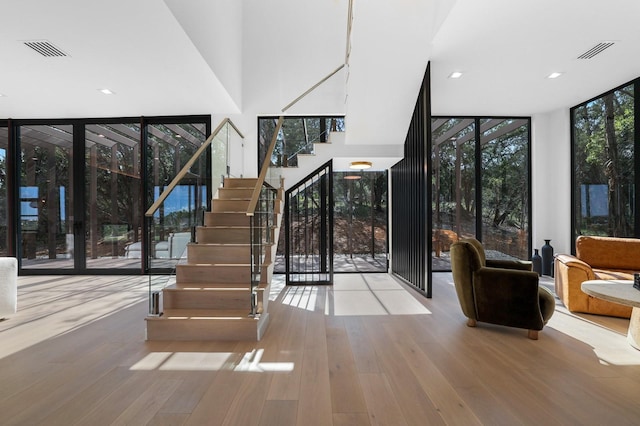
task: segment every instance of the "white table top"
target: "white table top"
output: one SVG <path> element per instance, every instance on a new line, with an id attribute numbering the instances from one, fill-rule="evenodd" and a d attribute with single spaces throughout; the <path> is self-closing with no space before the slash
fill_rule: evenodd
<path id="1" fill-rule="evenodd" d="M 629 306 L 638 307 L 640 308 L 640 290 L 634 289 L 632 280 L 593 280 L 589 281 L 586 281 L 581 284 L 582 291 L 588 294 L 601 299 Z"/>

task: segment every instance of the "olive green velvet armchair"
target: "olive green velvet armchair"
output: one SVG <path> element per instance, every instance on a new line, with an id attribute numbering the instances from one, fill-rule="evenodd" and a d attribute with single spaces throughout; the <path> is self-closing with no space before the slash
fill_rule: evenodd
<path id="1" fill-rule="evenodd" d="M 453 278 L 458 298 L 464 315 L 468 318 L 467 325 L 474 328 L 478 322 L 483 322 L 520 328 L 528 329 L 528 337 L 534 340 L 538 339 L 538 331 L 542 329 L 552 315 L 555 309 L 555 299 L 552 292 L 538 284 L 538 273 L 531 272 L 531 264 L 527 262 L 496 260 L 487 260 L 482 244 L 473 238 L 468 238 L 452 244 L 450 252 Z"/>

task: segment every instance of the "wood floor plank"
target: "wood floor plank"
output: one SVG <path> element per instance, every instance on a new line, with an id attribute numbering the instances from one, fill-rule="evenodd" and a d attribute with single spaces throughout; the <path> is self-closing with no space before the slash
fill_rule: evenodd
<path id="1" fill-rule="evenodd" d="M 266 400 L 260 415 L 258 426 L 287 425 L 296 425 L 297 409 L 297 401 L 293 400 Z"/>
<path id="2" fill-rule="evenodd" d="M 329 375 L 329 363 L 327 353 L 327 344 L 324 314 L 320 311 L 313 311 L 308 314 L 305 342 L 304 357 L 302 363 L 301 380 L 296 425 L 332 425 L 331 389 Z"/>
<path id="3" fill-rule="evenodd" d="M 128 406 L 112 423 L 113 426 L 130 425 L 140 425 L 145 424 L 153 418 L 166 401 L 179 387 L 182 381 L 174 379 L 168 379 L 166 380 L 159 380 L 155 381 L 136 398 Z"/>
<path id="4" fill-rule="evenodd" d="M 406 364 L 420 383 L 421 387 L 432 402 L 440 415 L 447 424 L 454 424 L 477 425 L 482 424 L 466 404 L 447 379 L 427 355 L 428 348 L 421 348 L 414 342 L 409 334 L 404 330 L 403 323 L 393 321 L 385 324 L 384 327 L 403 358 L 397 361 Z"/>
<path id="5" fill-rule="evenodd" d="M 347 334 L 344 328 L 333 328 L 327 328 L 327 348 L 329 368 L 330 387 L 331 391 L 333 413 L 367 413 L 367 408 L 360 384 L 358 378 L 358 374 L 354 359 L 349 343 Z"/>
<path id="6" fill-rule="evenodd" d="M 391 425 L 402 426 L 408 424 L 402 412 L 395 395 L 385 375 L 380 373 L 359 373 L 359 381 L 362 387 L 368 410 L 371 425 Z"/>
<path id="7" fill-rule="evenodd" d="M 376 373 L 380 372 L 380 368 L 378 364 L 378 359 L 373 348 L 373 344 L 370 340 L 362 323 L 362 318 L 358 317 L 349 317 L 344 319 L 344 325 L 348 336 L 349 342 L 354 358 L 358 372 L 363 373 Z"/>
<path id="8" fill-rule="evenodd" d="M 396 395 L 403 414 L 409 424 L 445 424 L 435 407 L 424 391 L 420 383 L 406 366 L 400 361 L 402 354 L 390 339 L 388 334 L 384 329 L 385 320 L 373 318 L 366 323 L 367 331 L 375 345 L 375 349 L 383 366 L 383 371 Z"/>
<path id="9" fill-rule="evenodd" d="M 333 418 L 333 426 L 367 426 L 371 425 L 367 413 L 334 413 Z"/>

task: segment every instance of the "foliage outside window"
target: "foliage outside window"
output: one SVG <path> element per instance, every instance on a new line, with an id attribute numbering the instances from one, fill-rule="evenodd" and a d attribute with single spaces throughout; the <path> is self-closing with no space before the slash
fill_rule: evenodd
<path id="1" fill-rule="evenodd" d="M 461 238 L 470 237 L 481 238 L 489 257 L 527 259 L 529 255 L 530 179 L 529 137 L 530 131 L 530 120 L 526 118 L 474 118 L 445 117 L 432 119 L 432 200 L 433 222 L 432 239 L 433 271 L 450 270 L 448 254 L 451 244 Z"/>
<path id="2" fill-rule="evenodd" d="M 7 161 L 6 161 L 8 145 L 8 136 L 7 127 L 2 126 L 0 129 L 0 256 L 6 256 L 8 252 L 7 248 L 7 224 L 8 220 L 7 213 Z"/>
<path id="3" fill-rule="evenodd" d="M 329 132 L 344 132 L 344 117 L 286 117 L 281 128 L 271 159 L 271 164 L 281 167 L 297 167 L 297 154 L 310 154 L 314 152 L 313 143 L 323 143 L 329 141 Z M 262 165 L 265 153 L 271 141 L 278 117 L 260 117 L 258 121 L 259 136 L 258 145 L 258 168 Z"/>
<path id="4" fill-rule="evenodd" d="M 634 224 L 635 211 L 634 204 L 636 196 L 634 162 L 634 146 L 635 142 L 634 125 L 635 121 L 634 94 L 634 83 L 612 91 L 572 109 L 573 129 L 572 139 L 573 171 L 573 209 L 574 213 L 573 224 L 576 235 L 594 235 L 624 237 L 635 236 Z"/>

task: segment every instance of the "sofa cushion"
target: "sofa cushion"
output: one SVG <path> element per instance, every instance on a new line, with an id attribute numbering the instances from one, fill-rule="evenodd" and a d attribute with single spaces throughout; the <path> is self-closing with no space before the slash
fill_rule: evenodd
<path id="1" fill-rule="evenodd" d="M 640 239 L 630 238 L 607 237 L 587 236 L 579 236 L 576 241 L 576 254 L 577 258 L 589 264 L 592 268 L 612 270 L 637 270 L 640 266 Z"/>

